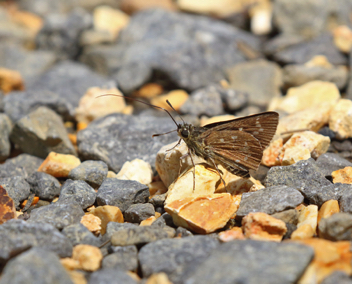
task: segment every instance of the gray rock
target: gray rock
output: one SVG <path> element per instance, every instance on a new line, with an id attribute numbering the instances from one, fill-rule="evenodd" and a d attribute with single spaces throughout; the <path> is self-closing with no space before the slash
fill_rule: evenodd
<path id="1" fill-rule="evenodd" d="M 4 68 L 20 71 L 21 75 L 25 82 L 26 87 L 27 89 L 28 85 L 34 81 L 54 64 L 57 59 L 55 53 L 51 51 L 29 50 L 25 49 L 21 46 L 16 44 L 8 43 L 3 41 L 0 45 L 0 65 Z M 7 100 L 9 95 L 4 98 Z M 10 116 L 11 120 L 13 118 Z"/>
<path id="2" fill-rule="evenodd" d="M 245 92 L 240 91 L 230 88 L 224 89 L 226 88 L 221 88 L 220 91 L 222 99 L 225 104 L 226 108 L 230 111 L 236 111 L 244 107 L 248 104 L 249 100 L 249 94 Z"/>
<path id="3" fill-rule="evenodd" d="M 193 233 L 190 231 L 182 227 L 178 227 L 176 230 L 176 237 L 182 237 L 180 238 L 189 237 L 193 236 Z"/>
<path id="4" fill-rule="evenodd" d="M 136 246 L 112 246 L 111 249 L 113 252 L 102 259 L 102 269 L 109 268 L 126 270 L 135 271 L 138 267 L 138 251 Z"/>
<path id="5" fill-rule="evenodd" d="M 127 284 L 135 284 L 139 283 L 135 280 L 124 271 L 119 269 L 101 269 L 92 273 L 90 276 L 88 284 L 116 284 L 120 283 Z"/>
<path id="6" fill-rule="evenodd" d="M 99 206 L 110 205 L 117 206 L 124 213 L 132 204 L 143 203 L 147 203 L 149 196 L 149 190 L 148 186 L 142 184 L 136 181 L 128 180 L 121 180 L 114 178 L 106 178 L 98 190 L 96 199 Z"/>
<path id="7" fill-rule="evenodd" d="M 73 282 L 65 269 L 62 265 L 58 256 L 53 253 L 42 248 L 33 248 L 23 253 L 10 261 L 4 268 L 0 282 L 2 284 L 13 283 L 20 284 L 31 283 L 50 284 L 54 283 L 59 284 L 73 284 Z"/>
<path id="8" fill-rule="evenodd" d="M 316 165 L 314 160 L 311 159 L 307 160 L 303 160 L 289 166 L 280 166 L 272 167 L 268 172 L 267 176 L 265 180 L 265 186 L 269 187 L 277 185 L 286 185 L 295 188 L 301 192 L 309 201 L 315 197 L 317 192 L 321 192 L 322 187 L 331 185 L 331 182 L 325 178 Z"/>
<path id="9" fill-rule="evenodd" d="M 152 216 L 155 216 L 155 210 L 153 205 L 149 203 L 144 203 L 146 204 L 140 203 L 142 204 L 134 204 L 129 207 L 124 213 L 124 219 L 126 222 L 135 223 L 139 223 L 144 220 L 147 219 Z"/>
<path id="10" fill-rule="evenodd" d="M 351 167 L 352 163 L 345 159 L 334 153 L 326 153 L 319 156 L 319 157 L 316 162 L 316 164 L 319 168 L 321 172 L 323 172 L 325 176 L 331 176 L 331 173 L 334 171 L 345 168 L 346 167 Z"/>
<path id="11" fill-rule="evenodd" d="M 257 60 L 240 63 L 233 66 L 227 70 L 227 75 L 229 79 L 231 88 L 248 93 L 249 99 L 249 103 L 260 106 L 266 106 L 272 98 L 280 96 L 280 88 L 282 84 L 282 72 L 280 67 L 275 63 L 260 59 L 262 60 Z"/>
<path id="12" fill-rule="evenodd" d="M 327 58 L 329 62 L 335 65 L 347 65 L 347 60 L 345 56 L 338 50 L 333 41 L 332 35 L 330 33 L 326 34 L 323 34 L 311 40 L 304 41 L 293 45 L 289 45 L 285 48 L 279 50 L 272 55 L 275 61 L 285 64 L 304 64 L 315 56 L 318 55 L 323 55 Z"/>
<path id="13" fill-rule="evenodd" d="M 337 284 L 335 283 L 342 284 L 352 284 L 352 279 L 343 271 L 335 271 L 325 278 L 321 283 L 322 284 Z"/>
<path id="14" fill-rule="evenodd" d="M 17 176 L 27 177 L 33 173 L 37 170 L 44 160 L 40 158 L 31 155 L 25 154 L 21 154 L 14 158 L 7 159 L 4 164 L 0 164 L 0 178 L 3 178 Z"/>
<path id="15" fill-rule="evenodd" d="M 299 44 L 304 42 L 307 40 L 303 37 L 298 35 L 286 34 L 279 34 L 264 43 L 263 48 L 264 53 L 268 56 L 271 57 L 276 53 L 289 47 L 293 45 Z"/>
<path id="16" fill-rule="evenodd" d="M 58 180 L 54 177 L 46 173 L 40 172 L 34 172 L 33 174 L 29 176 L 26 180 L 30 186 L 31 193 L 33 193 L 41 199 L 49 200 L 53 200 L 55 196 L 59 196 L 61 186 Z"/>
<path id="17" fill-rule="evenodd" d="M 73 181 L 73 180 L 68 179 L 62 186 L 59 198 L 59 202 L 65 203 L 68 200 L 73 200 L 78 203 L 79 203 L 83 210 L 94 204 L 96 199 L 96 193 L 94 189 L 84 181 L 80 180 Z"/>
<path id="18" fill-rule="evenodd" d="M 144 83 L 141 79 L 147 80 L 151 71 L 164 76 L 168 83 L 173 83 L 184 89 L 194 90 L 225 78 L 224 71 L 229 66 L 245 60 L 245 55 L 238 46 L 239 42 L 258 52 L 260 40 L 252 35 L 223 22 L 206 17 L 166 11 L 159 9 L 149 9 L 133 15 L 127 27 L 119 33 L 117 44 L 108 48 L 103 49 L 99 47 L 84 51 L 81 60 L 93 68 L 97 67 L 107 73 L 118 72 L 116 77 L 123 92 L 129 92 L 139 87 Z M 126 78 L 130 80 L 126 88 L 125 82 Z M 140 67 L 142 71 L 138 72 Z M 134 75 L 137 70 L 137 76 Z M 136 77 L 136 81 L 132 80 Z"/>
<path id="19" fill-rule="evenodd" d="M 152 138 L 152 134 L 159 133 L 163 133 L 175 129 L 175 125 L 170 118 L 143 116 L 134 116 L 119 114 L 112 114 L 100 119 L 95 120 L 85 129 L 78 132 L 77 138 L 77 142 L 79 154 L 82 159 L 87 160 L 92 159 L 104 161 L 113 172 L 119 172 L 125 162 L 138 158 L 154 165 L 157 152 L 165 145 L 175 141 L 177 139 L 177 135 L 173 133 L 155 138 Z"/>
<path id="20" fill-rule="evenodd" d="M 318 132 L 317 133 L 322 135 L 325 136 L 329 137 L 330 139 L 331 140 L 336 138 L 336 136 L 335 132 L 331 130 L 328 126 L 323 126 L 325 127 L 320 128 Z"/>
<path id="21" fill-rule="evenodd" d="M 75 246 L 79 244 L 86 244 L 98 247 L 101 245 L 101 241 L 96 237 L 95 237 L 93 233 L 88 230 L 85 226 L 80 223 L 77 224 L 69 225 L 62 230 L 62 234 L 66 236 L 69 239 L 73 246 Z"/>
<path id="22" fill-rule="evenodd" d="M 333 241 L 352 240 L 352 215 L 347 213 L 337 213 L 327 218 L 322 218 L 319 223 L 319 237 Z"/>
<path id="23" fill-rule="evenodd" d="M 302 203 L 304 199 L 303 195 L 297 190 L 293 187 L 285 186 L 274 186 L 268 187 L 258 191 L 245 193 L 242 194 L 242 197 L 238 211 L 236 212 L 236 216 L 243 217 L 252 212 L 263 212 L 268 214 L 272 214 L 283 211 L 288 209 L 292 209 Z"/>
<path id="24" fill-rule="evenodd" d="M 84 216 L 84 212 L 81 207 L 77 202 L 69 200 L 65 200 L 64 202 L 58 202 L 32 210 L 30 218 L 27 222 L 33 223 L 34 222 L 42 222 L 51 224 L 55 227 L 60 230 L 67 226 L 80 222 L 82 216 Z"/>
<path id="25" fill-rule="evenodd" d="M 12 123 L 10 119 L 6 114 L 2 113 L 0 113 L 0 161 L 4 161 L 5 159 L 9 157 L 11 149 L 10 139 L 9 138 L 12 128 Z"/>
<path id="26" fill-rule="evenodd" d="M 288 34 L 298 34 L 305 37 L 314 37 L 320 34 L 327 29 L 327 24 L 329 13 L 329 6 L 325 0 L 298 0 L 294 1 L 284 0 L 279 0 L 274 2 L 274 21 L 279 30 Z"/>
<path id="27" fill-rule="evenodd" d="M 69 257 L 72 253 L 72 245 L 68 238 L 66 237 L 50 224 L 42 223 L 29 223 L 25 221 L 12 219 L 1 225 L 0 226 L 0 236 L 1 240 L 0 245 L 0 263 L 5 261 L 17 253 L 32 247 L 39 246 L 44 249 L 55 253 L 61 257 Z"/>
<path id="28" fill-rule="evenodd" d="M 12 142 L 18 145 L 22 151 L 45 159 L 49 153 L 53 151 L 53 152 L 65 154 L 76 154 L 76 152 L 70 140 L 69 141 L 67 130 L 66 130 L 62 120 L 54 111 L 45 107 L 40 107 L 33 111 L 16 122 L 10 137 Z"/>
<path id="29" fill-rule="evenodd" d="M 340 199 L 339 198 L 340 211 L 343 212 L 352 214 L 352 185 L 350 184 L 340 184 L 340 188 L 342 188 L 342 193 Z"/>
<path id="30" fill-rule="evenodd" d="M 342 197 L 344 196 L 348 198 L 349 194 L 352 190 L 352 185 L 348 184 L 345 184 L 337 183 L 335 184 L 331 184 L 327 186 L 323 186 L 319 188 L 315 188 L 310 191 L 310 200 L 312 204 L 316 204 L 320 207 L 324 203 L 329 200 L 339 200 L 340 202 L 340 207 L 341 211 L 343 211 L 341 202 Z M 349 204 L 344 204 L 347 205 L 345 209 L 346 211 L 349 206 Z"/>
<path id="31" fill-rule="evenodd" d="M 150 203 L 155 207 L 162 207 L 164 204 L 166 198 L 166 194 L 161 194 L 159 195 L 155 195 L 151 198 L 149 199 L 149 203 Z"/>
<path id="32" fill-rule="evenodd" d="M 318 80 L 331 82 L 335 84 L 341 91 L 346 85 L 348 77 L 348 70 L 344 67 L 340 66 L 329 68 L 322 67 L 318 66 L 312 67 L 296 64 L 286 65 L 283 69 L 283 81 L 286 88 L 299 86 L 314 80 Z"/>
<path id="33" fill-rule="evenodd" d="M 113 222 L 109 222 L 107 225 L 106 232 L 102 240 L 104 242 L 111 239 L 112 235 L 116 232 L 120 230 L 138 227 L 136 224 L 130 223 L 123 223 Z"/>
<path id="34" fill-rule="evenodd" d="M 139 253 L 139 260 L 142 273 L 144 278 L 148 277 L 154 273 L 162 272 L 166 273 L 171 282 L 175 284 L 184 283 L 183 281 L 186 277 L 187 271 L 194 271 L 199 264 L 203 261 L 206 260 L 210 253 L 218 248 L 219 242 L 215 239 L 208 236 L 194 236 L 196 237 L 191 237 L 179 239 L 167 239 L 161 240 L 148 244 L 141 249 Z M 218 267 L 215 263 L 214 261 L 213 266 Z M 221 281 L 212 283 L 222 283 Z M 204 282 L 196 282 L 200 284 Z"/>
<path id="35" fill-rule="evenodd" d="M 80 38 L 79 37 L 82 32 L 92 26 L 92 16 L 83 9 L 77 8 L 68 14 L 50 14 L 46 15 L 42 28 L 37 34 L 36 39 L 36 47 L 40 50 L 50 50 L 55 52 L 59 59 L 75 58 L 78 54 L 80 50 L 79 42 Z"/>
<path id="36" fill-rule="evenodd" d="M 346 98 L 351 99 L 352 97 L 352 74 L 349 75 L 348 83 L 348 87 L 346 93 Z M 352 58 L 350 55 L 349 62 L 349 66 L 351 69 L 352 63 Z M 350 54 L 351 56 L 351 51 Z"/>
<path id="37" fill-rule="evenodd" d="M 17 209 L 19 209 L 20 202 L 21 202 L 28 198 L 28 197 L 30 193 L 30 186 L 22 176 L 15 176 L 13 177 L 5 178 L 1 178 L 0 181 L 0 185 L 7 191 L 8 195 L 12 198 Z"/>
<path id="38" fill-rule="evenodd" d="M 211 85 L 204 88 L 199 89 L 191 93 L 190 96 L 185 103 L 181 106 L 180 111 L 183 113 L 185 113 L 198 116 L 205 115 L 212 117 L 218 115 L 225 113 L 222 104 L 222 99 L 220 93 L 214 85 Z"/>
<path id="39" fill-rule="evenodd" d="M 5 96 L 3 92 L 1 90 L 0 92 L 0 112 L 4 112 L 4 102 L 3 101 Z"/>
<path id="40" fill-rule="evenodd" d="M 111 240 L 112 245 L 117 246 L 141 245 L 163 239 L 167 238 L 171 238 L 175 236 L 175 230 L 170 227 L 166 226 L 161 228 L 153 226 L 144 226 L 138 227 L 140 226 L 136 227 L 124 229 L 119 230 L 112 235 Z"/>
<path id="41" fill-rule="evenodd" d="M 290 239 L 292 234 L 296 229 L 297 231 L 297 226 L 294 224 L 290 223 L 286 223 L 286 229 L 287 229 L 286 233 L 283 238 L 283 240 L 286 239 Z"/>
<path id="42" fill-rule="evenodd" d="M 10 117 L 12 121 L 16 121 L 31 112 L 39 106 L 45 106 L 55 111 L 65 120 L 74 120 L 75 113 L 75 109 L 78 105 L 80 99 L 85 93 L 89 87 L 97 86 L 100 87 L 111 87 L 111 83 L 105 78 L 91 71 L 87 66 L 71 61 L 61 61 L 32 83 L 26 86 L 26 91 L 22 92 L 12 92 L 7 95 L 4 100 L 4 109 L 6 114 Z"/>
<path id="43" fill-rule="evenodd" d="M 94 188 L 98 188 L 102 183 L 106 177 L 108 172 L 108 168 L 106 164 L 104 162 L 100 161 L 85 161 L 82 163 L 77 167 L 71 170 L 68 176 L 69 179 L 76 180 L 82 180 L 86 182 L 91 186 Z"/>
<path id="44" fill-rule="evenodd" d="M 237 240 L 223 244 L 213 251 L 207 259 L 195 269 L 190 277 L 183 282 L 186 284 L 201 283 L 205 284 L 216 283 L 239 283 L 286 284 L 296 283 L 312 260 L 314 255 L 313 249 L 305 245 L 290 243 L 284 243 L 264 242 L 248 240 Z M 265 271 L 265 277 L 263 277 L 263 271 Z"/>
<path id="45" fill-rule="evenodd" d="M 272 217 L 279 219 L 283 221 L 287 224 L 287 223 L 295 225 L 297 225 L 298 221 L 299 214 L 297 210 L 293 209 L 289 209 L 284 211 L 272 214 Z"/>
<path id="46" fill-rule="evenodd" d="M 166 212 L 164 213 L 152 223 L 152 226 L 162 227 L 165 226 L 175 227 L 174 223 L 173 222 L 172 216 Z"/>

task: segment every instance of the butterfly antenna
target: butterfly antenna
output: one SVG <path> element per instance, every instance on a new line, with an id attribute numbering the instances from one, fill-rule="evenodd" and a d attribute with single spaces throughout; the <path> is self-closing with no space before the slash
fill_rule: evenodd
<path id="1" fill-rule="evenodd" d="M 153 134 L 152 137 L 155 137 L 167 134 L 177 131 L 177 129 L 164 133 L 158 134 Z"/>
<path id="2" fill-rule="evenodd" d="M 178 127 L 179 125 L 175 120 L 168 110 L 164 108 L 154 105 L 151 104 L 138 99 L 127 97 L 122 95 L 112 94 L 106 94 L 98 96 L 96 98 L 108 96 L 112 96 L 123 97 L 123 98 L 139 102 L 144 104 L 158 109 L 163 110 L 169 115 L 176 125 Z M 181 117 L 182 121 L 184 120 Z M 174 109 L 173 107 L 172 109 Z"/>
<path id="3" fill-rule="evenodd" d="M 177 113 L 177 112 L 168 100 L 166 100 L 167 104 Z M 185 122 L 182 117 L 178 114 L 184 124 L 185 124 Z"/>

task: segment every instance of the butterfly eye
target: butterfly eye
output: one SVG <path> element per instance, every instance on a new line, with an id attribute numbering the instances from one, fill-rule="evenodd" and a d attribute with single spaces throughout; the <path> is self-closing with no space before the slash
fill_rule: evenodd
<path id="1" fill-rule="evenodd" d="M 189 131 L 185 129 L 184 128 L 181 132 L 181 135 L 185 138 L 187 138 L 189 135 Z"/>

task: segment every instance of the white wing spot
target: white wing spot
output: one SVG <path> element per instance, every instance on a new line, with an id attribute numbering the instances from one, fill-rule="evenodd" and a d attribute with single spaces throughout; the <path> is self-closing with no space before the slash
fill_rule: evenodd
<path id="1" fill-rule="evenodd" d="M 253 132 L 254 135 L 258 135 L 260 133 L 256 131 Z"/>
<path id="2" fill-rule="evenodd" d="M 261 132 L 265 130 L 262 128 L 259 129 L 260 133 Z"/>
<path id="3" fill-rule="evenodd" d="M 248 146 L 248 143 L 246 141 L 244 145 L 247 146 Z"/>
<path id="4" fill-rule="evenodd" d="M 237 159 L 237 160 L 234 161 L 238 163 L 241 161 Z"/>
<path id="5" fill-rule="evenodd" d="M 242 131 L 243 129 L 244 128 L 239 128 L 239 131 Z"/>
<path id="6" fill-rule="evenodd" d="M 231 138 L 234 140 L 238 139 L 237 138 L 237 136 L 232 136 Z"/>
<path id="7" fill-rule="evenodd" d="M 221 141 L 223 144 L 224 140 L 225 139 L 220 139 L 220 143 Z"/>

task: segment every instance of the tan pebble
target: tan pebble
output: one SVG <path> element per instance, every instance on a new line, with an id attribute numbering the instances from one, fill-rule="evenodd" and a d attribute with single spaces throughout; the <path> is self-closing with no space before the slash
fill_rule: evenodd
<path id="1" fill-rule="evenodd" d="M 304 206 L 299 209 L 299 214 L 297 226 L 299 229 L 299 227 L 307 224 L 311 226 L 313 231 L 315 232 L 317 228 L 318 207 L 317 205 L 316 205 L 307 205 L 309 206 Z"/>
<path id="2" fill-rule="evenodd" d="M 37 196 L 35 196 L 32 201 L 31 204 L 31 206 L 33 206 L 37 204 L 39 200 L 39 197 Z M 26 206 L 28 200 L 24 200 L 21 204 L 21 206 L 20 204 L 21 208 L 25 207 L 25 204 Z"/>
<path id="3" fill-rule="evenodd" d="M 164 90 L 162 86 L 160 84 L 154 83 L 148 83 L 143 86 L 136 92 L 136 96 L 138 97 L 150 99 L 151 98 L 158 96 L 162 94 Z"/>
<path id="4" fill-rule="evenodd" d="M 275 241 L 280 242 L 287 231 L 286 224 L 282 221 L 262 212 L 256 213 L 250 213 L 242 219 L 242 224 L 244 235 L 245 237 L 250 239 L 257 240 Z"/>
<path id="5" fill-rule="evenodd" d="M 80 223 L 84 225 L 87 229 L 96 235 L 99 235 L 101 231 L 101 219 L 98 217 L 94 215 L 90 214 L 85 214 L 87 215 L 82 216 Z M 96 209 L 92 209 L 88 212 L 94 211 Z"/>
<path id="6" fill-rule="evenodd" d="M 314 236 L 315 232 L 312 227 L 308 224 L 304 224 L 296 229 L 291 235 L 291 239 L 294 240 L 299 240 L 308 239 Z"/>
<path id="7" fill-rule="evenodd" d="M 179 200 L 186 197 L 194 197 L 202 195 L 213 194 L 216 188 L 216 185 L 220 178 L 217 172 L 207 165 L 201 164 L 196 164 L 196 166 L 188 169 L 187 171 L 180 175 L 180 177 L 172 184 L 169 187 L 166 199 L 164 204 L 168 204 L 174 201 Z M 194 170 L 195 172 L 195 187 L 193 190 L 194 180 Z"/>
<path id="8" fill-rule="evenodd" d="M 70 277 L 74 284 L 86 284 L 88 283 L 85 277 L 84 273 L 77 271 L 70 271 L 68 272 Z"/>
<path id="9" fill-rule="evenodd" d="M 259 1 L 255 4 L 257 5 L 252 5 L 249 12 L 251 17 L 251 30 L 253 34 L 258 35 L 264 35 L 269 34 L 272 30 L 272 16 L 273 12 L 272 3 L 269 1 Z"/>
<path id="10" fill-rule="evenodd" d="M 227 242 L 238 239 L 242 240 L 245 239 L 244 235 L 242 231 L 242 228 L 238 227 L 233 227 L 235 228 L 221 232 L 220 232 L 218 236 L 220 241 L 225 242 Z"/>
<path id="11" fill-rule="evenodd" d="M 168 94 L 156 97 L 151 99 L 151 104 L 170 110 L 172 110 L 170 106 L 166 103 L 166 100 L 169 100 L 172 105 L 177 112 L 184 103 L 185 103 L 189 96 L 187 92 L 183 90 L 173 90 L 168 93 Z"/>
<path id="12" fill-rule="evenodd" d="M 318 212 L 318 225 L 322 218 L 327 218 L 331 216 L 336 213 L 339 213 L 340 211 L 339 204 L 337 200 L 329 200 L 325 202 L 324 202 Z"/>
<path id="13" fill-rule="evenodd" d="M 352 167 L 345 167 L 345 168 L 332 172 L 333 183 L 339 183 L 348 184 L 352 184 Z"/>
<path id="14" fill-rule="evenodd" d="M 352 271 L 351 262 L 352 254 L 349 241 L 344 241 L 334 242 L 322 239 L 314 238 L 303 240 L 297 242 L 313 247 L 315 253 L 313 261 L 310 264 L 303 275 L 298 282 L 299 284 L 312 283 L 321 283 L 322 280 L 332 273 L 336 271 L 343 271 L 349 275 L 351 275 Z"/>
<path id="15" fill-rule="evenodd" d="M 106 5 L 102 5 L 95 8 L 93 12 L 93 19 L 94 29 L 100 31 L 106 31 L 110 33 L 115 39 L 122 28 L 123 29 L 128 23 L 129 21 L 129 16 L 120 10 L 112 8 Z"/>
<path id="16" fill-rule="evenodd" d="M 165 10 L 175 11 L 177 10 L 176 5 L 173 0 L 147 0 L 149 1 L 141 0 L 123 0 L 119 1 L 119 8 L 125 12 L 131 15 L 134 14 L 139 11 L 158 7 Z"/>
<path id="17" fill-rule="evenodd" d="M 80 265 L 80 268 L 87 271 L 95 271 L 99 269 L 103 256 L 99 248 L 98 248 L 94 246 L 82 244 L 79 244 L 73 248 L 72 257 L 73 259 L 78 261 Z"/>
<path id="18" fill-rule="evenodd" d="M 172 282 L 170 282 L 166 273 L 163 272 L 157 273 L 150 275 L 145 284 L 172 284 Z"/>
<path id="19" fill-rule="evenodd" d="M 343 25 L 336 27 L 333 31 L 333 40 L 336 47 L 341 51 L 345 53 L 349 53 L 352 47 L 352 31 L 349 27 L 345 25 Z"/>
<path id="20" fill-rule="evenodd" d="M 67 178 L 70 171 L 75 168 L 81 164 L 81 162 L 76 156 L 67 154 L 61 154 L 53 152 L 50 152 L 46 158 L 37 170 L 37 171 L 42 172 L 44 172 L 51 175 L 55 177 L 65 177 Z"/>
<path id="21" fill-rule="evenodd" d="M 24 90 L 24 82 L 20 73 L 17 71 L 4 68 L 0 68 L 0 90 L 2 90 L 5 94 L 10 92 L 13 91 L 19 91 Z"/>
<path id="22" fill-rule="evenodd" d="M 283 146 L 283 139 L 281 138 L 277 138 L 279 139 L 272 140 L 268 147 L 263 151 L 263 155 L 262 160 L 263 165 L 271 167 L 272 166 L 279 165 L 279 161 L 278 158 L 280 152 Z"/>
<path id="23" fill-rule="evenodd" d="M 161 213 L 157 212 L 155 212 L 155 217 L 158 218 L 161 216 Z"/>
<path id="24" fill-rule="evenodd" d="M 69 271 L 71 270 L 80 269 L 80 263 L 76 260 L 72 258 L 64 258 L 60 259 L 60 261 L 64 268 Z"/>
<path id="25" fill-rule="evenodd" d="M 82 122 L 78 122 L 77 125 L 77 131 L 83 130 L 83 129 L 87 128 L 88 124 L 89 123 Z"/>
<path id="26" fill-rule="evenodd" d="M 276 135 L 289 131 L 295 131 L 303 129 L 308 130 L 314 131 L 318 131 L 321 127 L 327 124 L 329 119 L 330 113 L 332 109 L 335 104 L 334 102 L 325 102 L 320 104 L 313 107 L 307 108 L 301 111 L 296 112 L 284 117 L 280 118 L 280 120 L 277 128 Z M 273 139 L 277 139 L 277 136 Z"/>
<path id="27" fill-rule="evenodd" d="M 140 223 L 140 226 L 150 226 L 157 218 L 154 216 L 152 216 L 144 220 Z"/>
<path id="28" fill-rule="evenodd" d="M 150 164 L 140 159 L 136 159 L 134 160 L 125 162 L 120 171 L 116 176 L 116 178 L 124 180 L 134 180 L 139 182 L 143 184 L 148 184 L 152 182 L 153 172 L 151 168 Z"/>
<path id="29" fill-rule="evenodd" d="M 339 98 L 340 100 L 340 94 L 338 89 L 334 83 L 321 81 L 312 81 L 298 87 L 291 87 L 277 108 L 278 110 L 282 110 L 288 113 L 294 113 L 317 105 L 324 102 L 336 103 Z"/>
<path id="30" fill-rule="evenodd" d="M 193 166 L 191 159 L 189 156 L 183 159 L 182 158 L 181 170 L 179 170 L 180 166 L 180 158 L 188 152 L 187 145 L 182 141 L 177 147 L 173 148 L 177 143 L 177 142 L 172 143 L 161 148 L 157 154 L 155 165 L 157 171 L 161 179 L 166 187 L 169 187 L 171 183 L 173 183 L 178 176 L 179 172 L 181 173 L 189 167 Z M 197 164 L 205 162 L 203 159 L 196 156 L 193 156 L 194 163 Z M 169 149 L 174 148 L 171 150 Z"/>
<path id="31" fill-rule="evenodd" d="M 115 173 L 112 171 L 108 171 L 107 178 L 116 178 L 116 173 Z"/>
<path id="32" fill-rule="evenodd" d="M 329 62 L 327 57 L 322 55 L 315 55 L 317 56 L 313 56 L 313 58 L 305 63 L 304 65 L 307 67 L 323 67 L 328 69 L 332 69 L 334 66 Z"/>
<path id="33" fill-rule="evenodd" d="M 232 120 L 236 118 L 236 116 L 232 115 L 218 115 L 220 116 L 215 116 L 210 118 L 206 117 L 205 116 L 201 117 L 200 121 L 200 125 L 203 126 L 207 125 L 208 124 L 219 122 L 228 121 Z"/>
<path id="34" fill-rule="evenodd" d="M 88 214 L 92 214 L 100 218 L 101 220 L 101 234 L 104 235 L 106 231 L 106 227 L 109 222 L 114 222 L 123 223 L 124 219 L 121 210 L 117 207 L 116 206 L 104 205 L 105 206 L 100 206 L 89 212 L 88 213 Z"/>
<path id="35" fill-rule="evenodd" d="M 126 273 L 133 279 L 137 282 L 139 283 L 141 280 L 141 279 L 137 273 L 132 271 L 127 271 Z"/>
<path id="36" fill-rule="evenodd" d="M 167 192 L 167 188 L 162 181 L 156 181 L 149 184 L 148 184 L 150 196 L 151 199 L 154 195 L 159 195 L 163 194 Z"/>
<path id="37" fill-rule="evenodd" d="M 122 114 L 131 115 L 133 114 L 134 108 L 132 105 L 126 105 L 126 106 L 121 112 Z"/>
<path id="38" fill-rule="evenodd" d="M 181 226 L 194 232 L 202 234 L 207 234 L 215 231 L 218 229 L 223 228 L 231 217 L 235 214 L 237 207 L 233 202 L 232 196 L 228 193 L 223 193 L 221 194 L 213 194 L 194 197 L 188 197 L 168 203 L 165 207 L 165 209 L 172 217 L 174 222 L 177 226 Z"/>
<path id="39" fill-rule="evenodd" d="M 93 205 L 91 206 L 86 209 L 87 211 L 88 212 L 89 212 L 94 209 L 97 208 Z"/>
<path id="40" fill-rule="evenodd" d="M 77 135 L 73 133 L 68 133 L 68 137 L 71 142 L 74 146 L 77 146 Z"/>
<path id="41" fill-rule="evenodd" d="M 299 146 L 293 146 L 288 148 L 283 151 L 285 152 L 281 152 L 281 157 L 278 159 L 281 161 L 281 165 L 284 166 L 295 164 L 297 162 L 302 160 L 306 160 L 312 157 L 311 156 L 309 149 L 306 148 L 302 146 L 298 145 Z"/>
<path id="42" fill-rule="evenodd" d="M 336 137 L 339 139 L 344 139 L 352 137 L 352 101 L 348 99 L 342 99 L 337 102 L 337 103 L 332 109 L 329 119 L 329 127 L 332 131 L 336 132 Z"/>
<path id="43" fill-rule="evenodd" d="M 221 18 L 229 16 L 232 14 L 234 14 L 245 11 L 245 1 L 240 1 L 222 0 L 214 1 L 194 0 L 190 1 L 184 0 L 177 0 L 177 4 L 180 9 L 186 11 L 193 13 L 197 13 L 213 15 Z"/>
<path id="44" fill-rule="evenodd" d="M 107 115 L 115 112 L 120 113 L 126 106 L 125 100 L 123 97 L 111 96 L 109 95 L 123 95 L 118 89 L 114 88 L 108 89 L 104 89 L 97 87 L 90 87 L 84 95 L 80 100 L 78 108 L 76 108 L 76 120 L 88 124 L 92 121 L 96 119 Z M 100 97 L 98 96 L 107 95 L 109 96 Z"/>

